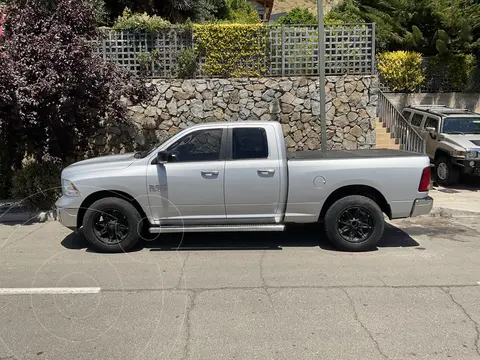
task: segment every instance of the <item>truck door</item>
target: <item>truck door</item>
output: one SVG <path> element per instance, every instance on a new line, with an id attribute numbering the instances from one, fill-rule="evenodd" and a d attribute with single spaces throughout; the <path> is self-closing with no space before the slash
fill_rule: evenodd
<path id="1" fill-rule="evenodd" d="M 227 158 L 225 169 L 225 202 L 227 219 L 233 222 L 258 223 L 275 222 L 275 216 L 278 211 L 280 198 L 281 165 L 278 152 L 276 135 L 273 127 L 253 125 L 242 127 L 229 127 Z"/>
<path id="2" fill-rule="evenodd" d="M 208 128 L 195 130 L 187 133 L 168 147 L 167 152 L 174 155 L 174 159 L 164 164 L 149 164 L 147 171 L 147 192 L 153 219 L 162 224 L 196 224 L 211 221 L 218 223 L 226 219 L 224 192 L 224 182 L 226 143 L 227 132 L 225 128 Z"/>
<path id="3" fill-rule="evenodd" d="M 430 158 L 434 158 L 436 150 L 438 146 L 440 129 L 439 128 L 440 122 L 440 118 L 435 117 L 431 116 L 427 116 L 423 124 L 421 131 L 423 136 L 426 141 L 426 150 L 427 154 Z M 425 129 L 427 128 L 435 128 L 436 132 L 435 134 L 432 134 Z"/>

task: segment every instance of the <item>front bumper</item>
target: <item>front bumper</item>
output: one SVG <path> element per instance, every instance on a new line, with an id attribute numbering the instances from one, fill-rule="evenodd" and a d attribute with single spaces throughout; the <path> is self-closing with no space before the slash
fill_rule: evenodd
<path id="1" fill-rule="evenodd" d="M 75 202 L 75 198 L 70 198 L 62 196 L 63 197 L 59 198 L 55 204 L 57 214 L 57 218 L 61 224 L 70 229 L 75 230 L 77 229 L 77 217 L 79 208 L 73 207 L 71 202 Z"/>
<path id="2" fill-rule="evenodd" d="M 451 161 L 453 162 L 453 163 L 458 165 L 460 170 L 462 173 L 476 176 L 480 176 L 480 160 L 474 159 L 476 160 L 455 159 Z"/>
<path id="3" fill-rule="evenodd" d="M 413 205 L 411 212 L 410 217 L 414 217 L 427 214 L 432 210 L 433 206 L 433 198 L 429 197 L 422 198 L 420 199 L 416 199 Z"/>

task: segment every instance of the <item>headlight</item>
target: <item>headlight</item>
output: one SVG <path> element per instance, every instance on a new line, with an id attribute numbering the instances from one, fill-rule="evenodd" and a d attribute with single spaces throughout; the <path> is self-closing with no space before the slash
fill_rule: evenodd
<path id="1" fill-rule="evenodd" d="M 453 150 L 451 153 L 451 154 L 453 157 L 464 158 L 466 153 L 463 151 L 459 151 Z"/>
<path id="2" fill-rule="evenodd" d="M 466 153 L 466 157 L 469 159 L 476 159 L 478 156 L 478 152 L 476 151 L 467 151 Z"/>
<path id="3" fill-rule="evenodd" d="M 62 190 L 64 195 L 70 197 L 76 197 L 79 195 L 79 191 L 78 190 L 72 182 L 66 179 L 63 179 L 62 182 Z"/>

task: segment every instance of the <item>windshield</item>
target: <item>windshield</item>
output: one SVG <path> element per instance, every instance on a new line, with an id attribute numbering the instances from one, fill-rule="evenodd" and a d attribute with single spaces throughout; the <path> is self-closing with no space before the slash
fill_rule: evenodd
<path id="1" fill-rule="evenodd" d="M 175 132 L 167 137 L 163 138 L 161 141 L 150 148 L 148 150 L 142 151 L 135 153 L 135 158 L 143 158 L 149 155 L 150 154 L 157 148 L 171 138 L 179 132 Z"/>
<path id="2" fill-rule="evenodd" d="M 478 117 L 449 117 L 444 120 L 443 132 L 449 134 L 461 133 L 476 134 L 480 134 L 480 116 Z"/>

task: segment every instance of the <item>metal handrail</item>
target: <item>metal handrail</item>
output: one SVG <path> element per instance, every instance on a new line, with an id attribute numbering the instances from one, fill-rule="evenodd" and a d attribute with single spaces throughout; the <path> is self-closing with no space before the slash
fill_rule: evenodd
<path id="1" fill-rule="evenodd" d="M 379 91 L 377 113 L 381 121 L 385 123 L 386 127 L 391 133 L 394 138 L 399 141 L 400 146 L 402 150 L 415 152 L 425 154 L 426 152 L 426 142 L 422 137 L 415 129 L 395 107 L 385 95 L 382 91 Z"/>

